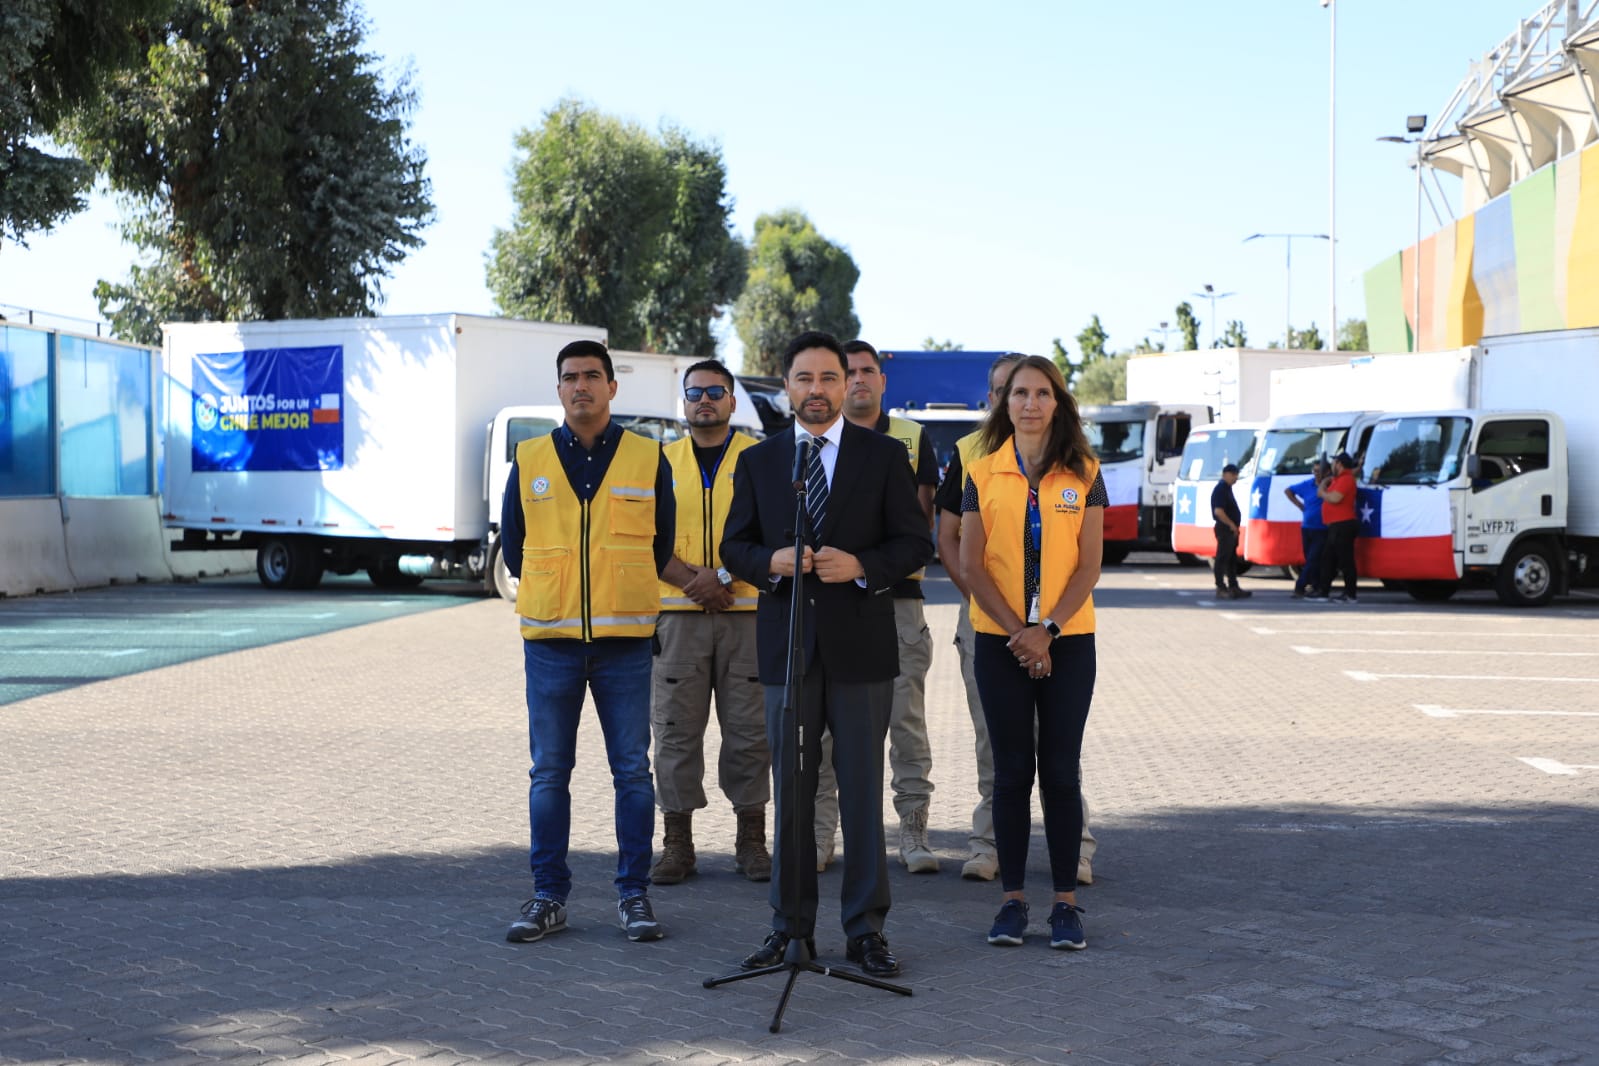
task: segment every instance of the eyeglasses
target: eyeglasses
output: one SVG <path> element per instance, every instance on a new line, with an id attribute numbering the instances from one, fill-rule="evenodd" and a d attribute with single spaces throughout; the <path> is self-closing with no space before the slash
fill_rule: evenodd
<path id="1" fill-rule="evenodd" d="M 719 401 L 729 394 L 727 387 L 720 385 L 705 387 L 689 387 L 684 389 L 684 396 L 690 402 L 697 402 L 703 397 L 707 396 L 714 401 Z"/>

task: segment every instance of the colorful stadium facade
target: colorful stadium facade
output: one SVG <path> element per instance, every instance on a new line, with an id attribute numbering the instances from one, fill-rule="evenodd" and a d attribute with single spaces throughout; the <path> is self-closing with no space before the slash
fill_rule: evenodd
<path id="1" fill-rule="evenodd" d="M 1461 178 L 1464 213 L 1430 236 L 1370 268 L 1364 280 L 1370 347 L 1375 351 L 1434 350 L 1472 345 L 1486 335 L 1599 326 L 1599 142 L 1599 0 L 1556 0 L 1519 24 L 1516 32 L 1484 56 L 1422 137 L 1416 162 L 1428 168 L 1436 189 L 1439 170 Z"/>

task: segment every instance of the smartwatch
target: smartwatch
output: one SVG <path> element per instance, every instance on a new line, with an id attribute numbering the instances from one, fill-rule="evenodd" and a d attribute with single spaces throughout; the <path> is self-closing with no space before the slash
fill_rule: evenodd
<path id="1" fill-rule="evenodd" d="M 724 588 L 730 588 L 733 583 L 733 578 L 729 571 L 724 567 L 719 567 L 715 573 L 719 581 Z"/>
<path id="2" fill-rule="evenodd" d="M 1052 640 L 1061 636 L 1061 627 L 1054 619 L 1046 616 L 1040 623 L 1049 635 Z"/>

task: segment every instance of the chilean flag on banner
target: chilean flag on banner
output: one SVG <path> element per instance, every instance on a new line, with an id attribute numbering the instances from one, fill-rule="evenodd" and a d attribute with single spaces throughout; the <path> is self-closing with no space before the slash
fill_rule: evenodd
<path id="1" fill-rule="evenodd" d="M 1457 580 L 1460 576 L 1453 547 L 1449 490 L 1435 486 L 1389 486 L 1357 489 L 1356 516 L 1360 528 L 1356 545 L 1358 573 L 1364 577 L 1400 580 Z"/>
<path id="2" fill-rule="evenodd" d="M 1302 565 L 1303 561 L 1301 530 L 1302 514 L 1284 495 L 1282 489 L 1302 479 L 1286 476 L 1276 477 L 1266 475 L 1254 477 L 1251 487 L 1241 554 L 1249 561 L 1263 565 L 1282 566 Z"/>

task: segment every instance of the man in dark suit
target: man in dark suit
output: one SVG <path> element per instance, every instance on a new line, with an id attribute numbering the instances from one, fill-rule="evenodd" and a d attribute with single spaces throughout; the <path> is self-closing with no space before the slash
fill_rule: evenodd
<path id="1" fill-rule="evenodd" d="M 804 937 L 811 954 L 818 897 L 813 819 L 821 736 L 825 725 L 833 734 L 845 847 L 841 908 L 848 958 L 872 976 L 896 976 L 901 970 L 881 931 L 890 903 L 882 819 L 884 743 L 899 664 L 892 586 L 928 562 L 934 549 L 902 444 L 840 418 L 849 366 L 837 339 L 814 330 L 794 338 L 783 355 L 784 382 L 796 416 L 794 430 L 775 435 L 743 452 L 735 472 L 734 494 L 720 552 L 726 568 L 763 591 L 757 611 L 757 643 L 775 785 L 775 867 L 770 896 L 774 931 L 742 964 L 751 969 L 781 963 L 791 938 Z M 803 596 L 803 685 L 799 711 L 803 774 L 795 794 L 793 722 L 783 717 L 790 605 L 796 590 Z M 805 476 L 811 537 L 798 560 L 794 548 L 796 457 Z M 796 806 L 801 832 L 793 832 Z"/>

